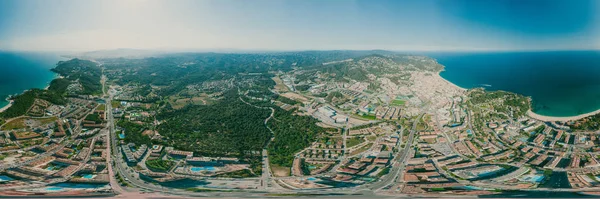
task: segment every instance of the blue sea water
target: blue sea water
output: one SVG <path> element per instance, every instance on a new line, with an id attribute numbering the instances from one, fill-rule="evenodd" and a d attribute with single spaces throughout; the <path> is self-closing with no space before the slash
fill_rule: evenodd
<path id="1" fill-rule="evenodd" d="M 533 112 L 548 116 L 573 116 L 591 112 L 600 109 L 600 51 L 550 51 L 546 52 L 489 52 L 467 53 L 432 53 L 427 55 L 434 58 L 441 64 L 445 66 L 445 71 L 441 72 L 442 77 L 459 86 L 465 88 L 483 87 L 487 90 L 504 90 L 530 96 L 533 101 Z"/>
<path id="2" fill-rule="evenodd" d="M 56 75 L 56 74 L 49 70 L 54 67 L 59 60 L 67 60 L 54 53 L 13 52 L 10 52 L 0 51 L 0 107 L 3 107 L 9 103 L 5 99 L 10 95 L 19 94 L 26 90 L 33 88 L 37 88 L 44 89 Z"/>

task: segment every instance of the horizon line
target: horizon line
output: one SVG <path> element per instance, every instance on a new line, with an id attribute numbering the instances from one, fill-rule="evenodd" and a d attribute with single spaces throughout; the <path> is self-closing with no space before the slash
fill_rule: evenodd
<path id="1" fill-rule="evenodd" d="M 481 52 L 548 52 L 571 51 L 600 51 L 600 48 L 565 48 L 537 49 L 482 49 L 480 48 L 464 49 L 390 49 L 375 48 L 367 49 L 350 49 L 352 48 L 345 49 L 341 48 L 337 49 L 270 49 L 248 48 L 117 48 L 88 50 L 74 50 L 46 49 L 0 49 L 0 52 L 22 52 L 39 53 L 43 52 L 70 53 L 87 53 L 107 51 L 125 50 L 140 51 L 145 51 L 159 53 L 183 53 L 187 52 L 196 53 L 264 53 L 291 52 L 306 52 L 315 51 L 319 52 L 334 51 L 371 51 L 404 52 L 424 52 L 428 53 L 445 52 L 451 53 L 456 52 L 474 53 Z"/>

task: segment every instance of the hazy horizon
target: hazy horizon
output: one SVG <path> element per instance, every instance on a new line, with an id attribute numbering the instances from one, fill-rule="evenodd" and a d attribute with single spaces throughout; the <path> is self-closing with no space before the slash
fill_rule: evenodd
<path id="1" fill-rule="evenodd" d="M 22 1 L 0 1 L 0 51 L 56 51 L 83 52 L 100 50 L 127 49 L 170 51 L 294 51 L 317 50 L 380 50 L 417 52 L 456 51 L 543 51 L 566 50 L 600 50 L 600 12 L 600 1 L 590 0 L 573 2 L 561 0 L 537 1 L 471 1 L 467 0 L 447 1 L 436 0 L 414 1 L 254 1 L 193 1 L 183 0 L 167 1 L 145 0 L 107 1 L 81 1 L 67 0 L 49 1 L 24 0 Z"/>

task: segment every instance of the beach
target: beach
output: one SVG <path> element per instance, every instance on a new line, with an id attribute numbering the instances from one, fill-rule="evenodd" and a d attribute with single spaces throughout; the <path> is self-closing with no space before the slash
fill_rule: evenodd
<path id="1" fill-rule="evenodd" d="M 9 102 L 8 104 L 1 108 L 0 109 L 0 113 L 5 111 L 6 110 L 11 107 L 14 101 L 12 100 L 8 100 Z"/>
<path id="2" fill-rule="evenodd" d="M 443 70 L 437 73 L 436 74 L 436 78 L 442 79 L 442 80 L 446 82 L 450 85 L 460 89 L 464 91 L 467 91 L 468 89 L 461 87 L 449 81 L 441 76 L 440 73 L 444 71 Z"/>
<path id="3" fill-rule="evenodd" d="M 588 113 L 575 116 L 564 117 L 560 117 L 546 116 L 535 113 L 534 112 L 530 110 L 527 112 L 528 116 L 535 119 L 547 122 L 556 121 L 562 121 L 562 122 L 578 120 L 586 117 L 598 114 L 600 114 L 600 109 L 589 113 Z"/>

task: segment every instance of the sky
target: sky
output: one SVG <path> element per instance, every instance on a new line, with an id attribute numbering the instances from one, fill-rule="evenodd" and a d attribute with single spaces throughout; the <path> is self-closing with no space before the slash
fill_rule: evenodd
<path id="1" fill-rule="evenodd" d="M 0 50 L 53 51 L 85 51 L 124 48 L 142 49 L 187 50 L 235 49 L 242 50 L 366 50 L 370 49 L 424 51 L 520 50 L 559 50 L 600 49 L 600 1 L 594 0 L 393 0 L 298 0 L 294 1 L 278 0 L 217 0 L 213 1 L 188 0 L 0 0 Z"/>

